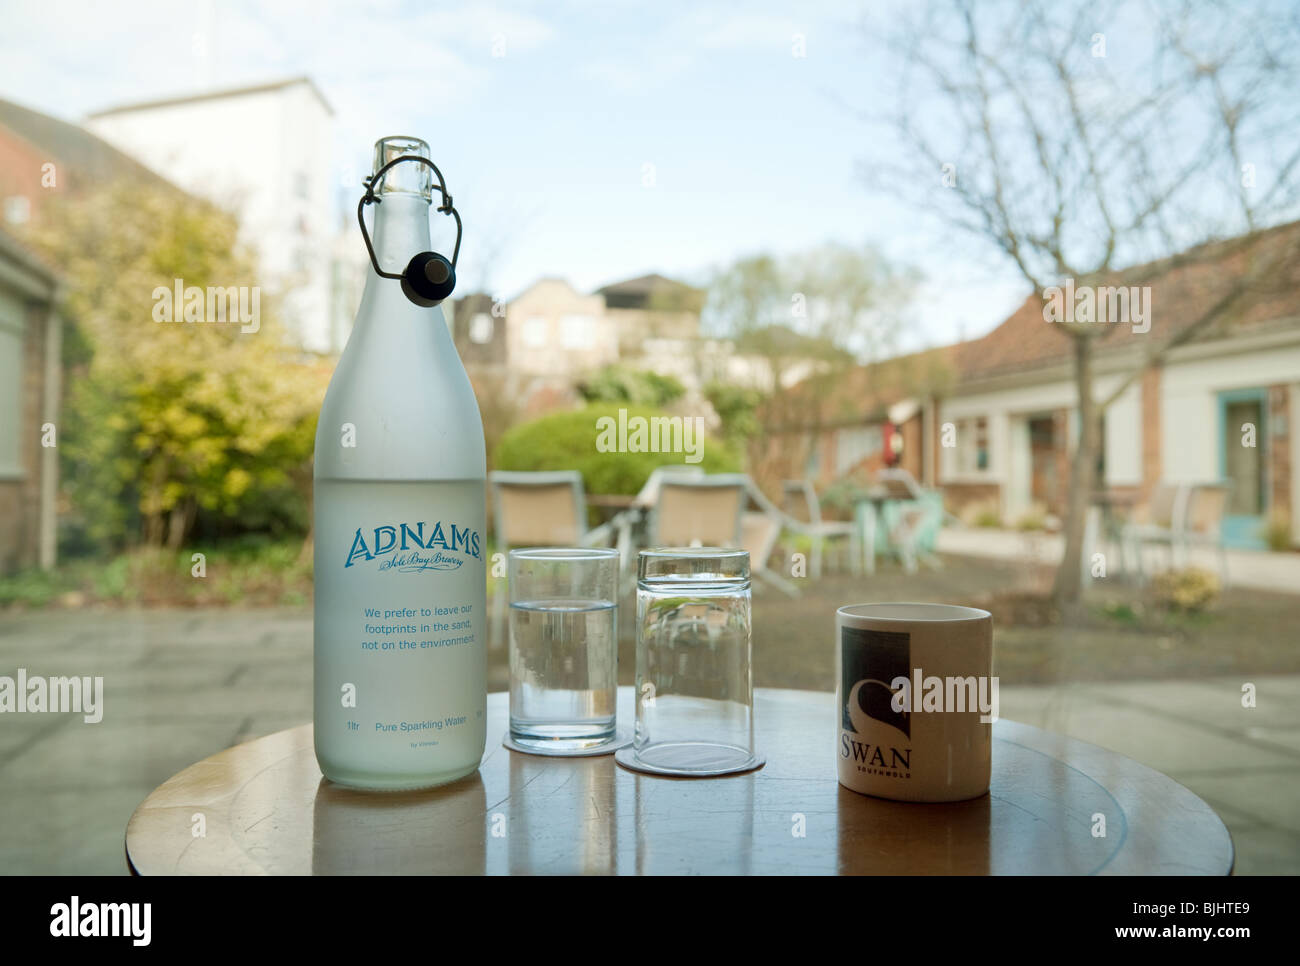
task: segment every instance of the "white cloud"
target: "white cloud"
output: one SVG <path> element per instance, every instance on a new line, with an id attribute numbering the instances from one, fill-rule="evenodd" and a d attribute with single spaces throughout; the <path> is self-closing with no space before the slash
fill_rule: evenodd
<path id="1" fill-rule="evenodd" d="M 788 17 L 749 12 L 734 14 L 711 11 L 697 11 L 683 21 L 679 29 L 692 34 L 698 47 L 707 50 L 768 50 L 788 55 L 794 34 L 808 35 L 808 24 Z"/>
<path id="2" fill-rule="evenodd" d="M 122 103 L 243 85 L 303 73 L 314 78 L 342 115 L 355 109 L 371 114 L 408 114 L 411 103 L 422 103 L 426 114 L 430 97 L 467 102 L 481 91 L 488 76 L 494 37 L 504 37 L 508 55 L 540 49 L 551 39 L 554 30 L 541 18 L 480 3 L 445 10 L 388 1 L 348 7 L 302 1 L 176 4 L 162 0 L 131 0 L 110 4 L 55 0 L 45 3 L 10 5 L 0 39 L 0 93 L 40 109 L 71 117 Z"/>

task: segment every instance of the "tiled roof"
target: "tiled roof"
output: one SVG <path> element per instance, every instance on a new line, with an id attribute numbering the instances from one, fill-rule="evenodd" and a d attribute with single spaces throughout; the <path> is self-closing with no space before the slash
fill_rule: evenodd
<path id="1" fill-rule="evenodd" d="M 634 295 L 648 295 L 659 292 L 684 289 L 694 291 L 691 286 L 656 273 L 609 284 L 598 289 L 597 294 L 607 295 L 613 293 Z"/>
<path id="2" fill-rule="evenodd" d="M 161 185 L 169 183 L 146 167 L 82 127 L 21 106 L 0 98 L 0 127 L 6 128 L 53 160 L 60 163 L 75 182 L 87 183 L 129 180 Z"/>
<path id="3" fill-rule="evenodd" d="M 955 382 L 957 354 L 960 346 L 943 346 L 851 368 L 837 378 L 812 377 L 791 388 L 782 398 L 767 400 L 764 417 L 777 426 L 774 432 L 820 427 L 825 428 L 885 420 L 889 406 L 907 399 L 946 395 Z"/>
<path id="4" fill-rule="evenodd" d="M 595 294 L 603 296 L 609 308 L 650 309 L 699 312 L 704 302 L 704 292 L 681 282 L 656 274 L 651 274 L 610 284 L 597 289 Z"/>
<path id="5" fill-rule="evenodd" d="M 124 113 L 220 99 L 231 98 L 270 92 L 301 84 L 306 84 L 328 112 L 333 115 L 333 109 L 313 80 L 305 75 L 275 81 L 242 87 L 205 91 L 189 95 L 171 97 L 122 105 L 90 113 L 89 118 L 97 118 Z"/>
<path id="6" fill-rule="evenodd" d="M 1274 258 L 1285 252 L 1288 258 L 1286 271 L 1244 301 L 1240 310 L 1197 334 L 1193 341 L 1204 341 L 1275 324 L 1295 324 L 1300 315 L 1300 235 L 1300 221 L 1259 232 L 1253 237 L 1211 243 L 1175 257 L 1124 270 L 1097 281 L 1095 285 L 1150 285 L 1150 330 L 1142 334 L 1127 324 L 1110 324 L 1098 344 L 1098 354 L 1131 354 L 1136 362 L 1140 354 L 1175 337 L 1230 291 L 1255 257 Z M 1072 353 L 1072 340 L 1059 324 L 1044 321 L 1044 301 L 1037 292 L 988 335 L 954 346 L 955 362 L 963 383 L 1067 362 Z"/>
<path id="7" fill-rule="evenodd" d="M 942 396 L 965 384 L 1069 363 L 1073 342 L 1058 324 L 1044 321 L 1042 298 L 1035 293 L 1009 317 L 984 337 L 852 368 L 839 379 L 810 378 L 792 389 L 784 398 L 788 429 L 855 424 L 883 419 L 888 406 L 910 397 Z M 1099 285 L 1151 285 L 1150 331 L 1137 334 L 1129 324 L 1111 324 L 1098 343 L 1098 356 L 1130 356 L 1136 365 L 1144 354 L 1183 331 L 1233 288 L 1254 257 L 1287 258 L 1284 269 L 1244 300 L 1239 309 L 1198 333 L 1192 341 L 1206 341 L 1274 327 L 1290 327 L 1300 332 L 1300 221 L 1258 232 L 1252 237 L 1212 243 L 1171 258 L 1131 268 L 1095 282 Z"/>

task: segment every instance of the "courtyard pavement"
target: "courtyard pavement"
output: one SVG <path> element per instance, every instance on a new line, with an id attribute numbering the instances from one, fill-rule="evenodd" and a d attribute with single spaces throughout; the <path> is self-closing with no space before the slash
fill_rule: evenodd
<path id="1" fill-rule="evenodd" d="M 1023 532 L 998 529 L 948 526 L 940 529 L 935 548 L 941 553 L 1006 560 L 1033 561 L 1054 567 L 1063 555 L 1064 541 L 1062 535 L 1036 531 Z M 1300 553 L 1227 550 L 1227 585 L 1296 594 L 1300 594 Z M 1148 577 L 1169 569 L 1169 547 L 1152 544 L 1142 550 L 1143 567 Z M 1203 547 L 1192 547 L 1188 554 L 1188 565 L 1219 574 L 1220 562 L 1216 551 Z M 1122 554 L 1114 544 L 1106 542 L 1102 549 L 1107 555 L 1108 571 L 1122 573 Z"/>
<path id="2" fill-rule="evenodd" d="M 311 715 L 311 613 L 304 609 L 258 610 L 49 611 L 0 617 L 0 674 L 13 675 L 20 666 L 33 675 L 102 675 L 106 681 L 104 721 L 91 726 L 72 714 L 4 714 L 0 719 L 0 873 L 125 874 L 124 829 L 133 810 L 157 785 L 184 767 L 231 745 L 308 721 Z M 1300 675 L 1274 675 L 1251 681 L 1257 688 L 1257 708 L 1241 708 L 1242 677 L 1001 689 L 1002 716 L 1055 730 L 1114 749 L 1169 774 L 1211 803 L 1229 827 L 1237 848 L 1237 873 L 1300 873 Z M 492 688 L 502 687 L 501 654 L 493 654 Z M 633 668 L 623 666 L 620 681 L 631 684 Z"/>

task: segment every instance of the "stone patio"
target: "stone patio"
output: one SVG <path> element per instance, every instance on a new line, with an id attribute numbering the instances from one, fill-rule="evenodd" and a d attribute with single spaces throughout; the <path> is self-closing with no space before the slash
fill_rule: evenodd
<path id="1" fill-rule="evenodd" d="M 940 530 L 936 544 L 939 553 L 1003 560 L 1036 561 L 1055 567 L 1063 555 L 1064 541 L 1060 534 L 1033 531 L 1023 532 L 997 529 L 949 526 Z M 1226 555 L 1228 585 L 1300 595 L 1300 553 L 1287 553 L 1240 550 L 1227 550 Z M 1151 544 L 1142 549 L 1142 564 L 1147 576 L 1169 569 L 1169 547 Z M 1217 552 L 1197 545 L 1189 550 L 1187 565 L 1219 574 L 1220 564 Z M 1108 567 L 1112 574 L 1123 574 L 1122 555 L 1119 547 L 1108 541 L 1100 545 L 1108 560 Z"/>
<path id="2" fill-rule="evenodd" d="M 102 722 L 91 726 L 72 714 L 4 714 L 0 727 L 0 873 L 125 874 L 124 829 L 133 810 L 154 787 L 187 765 L 233 744 L 307 721 L 311 715 L 311 613 L 306 608 L 248 611 L 52 611 L 0 618 L 0 673 L 103 675 L 106 711 Z M 1257 678 L 1257 708 L 1241 708 L 1241 675 L 1200 680 L 1080 684 L 1063 687 L 1002 687 L 1002 716 L 1059 731 L 1120 751 L 1176 778 L 1216 807 L 1234 836 L 1238 873 L 1300 873 L 1300 674 Z M 493 653 L 492 688 L 501 688 L 504 678 L 501 654 Z M 633 669 L 623 662 L 621 682 L 631 683 Z"/>

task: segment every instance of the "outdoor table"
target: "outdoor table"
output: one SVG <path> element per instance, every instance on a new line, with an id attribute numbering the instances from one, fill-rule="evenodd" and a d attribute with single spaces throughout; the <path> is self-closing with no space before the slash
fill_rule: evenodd
<path id="1" fill-rule="evenodd" d="M 1008 720 L 994 723 L 992 792 L 978 799 L 954 804 L 909 804 L 870 798 L 841 787 L 835 778 L 836 708 L 833 693 L 755 689 L 756 742 L 768 763 L 758 771 L 722 779 L 676 779 L 637 774 L 616 766 L 613 757 L 549 758 L 507 751 L 500 743 L 507 725 L 508 695 L 488 695 L 488 745 L 479 772 L 452 784 L 423 792 L 360 793 L 323 780 L 314 757 L 310 723 L 227 749 L 185 769 L 157 788 L 136 810 L 126 829 L 128 866 L 137 874 L 569 873 L 835 874 L 875 873 L 1228 874 L 1234 861 L 1229 832 L 1211 808 L 1183 786 L 1142 764 L 1098 747 Z M 632 688 L 619 688 L 619 724 L 632 724 Z"/>
<path id="2" fill-rule="evenodd" d="M 891 498 L 887 490 L 880 486 L 872 486 L 856 494 L 852 501 L 854 512 L 854 522 L 858 527 L 867 563 L 868 572 L 874 571 L 874 562 L 882 536 L 887 549 L 890 545 L 888 530 L 883 530 L 884 514 L 884 506 Z"/>
<path id="3" fill-rule="evenodd" d="M 1119 547 L 1121 562 L 1127 571 L 1126 549 L 1123 542 L 1124 527 L 1131 518 L 1140 501 L 1138 493 L 1104 489 L 1093 492 L 1090 497 L 1090 506 L 1098 507 L 1100 514 L 1100 537 L 1113 543 Z"/>
<path id="4" fill-rule="evenodd" d="M 604 510 L 625 510 L 637 507 L 635 494 L 587 494 L 585 498 L 587 505 Z"/>
<path id="5" fill-rule="evenodd" d="M 635 569 L 637 555 L 635 549 L 644 543 L 642 533 L 648 507 L 637 502 L 638 497 L 634 494 L 587 494 L 585 498 L 587 506 L 596 510 L 602 522 L 607 523 L 622 514 L 625 521 L 623 525 L 628 543 L 622 565 L 624 569 L 629 568 Z M 624 549 L 621 542 L 625 538 L 620 536 L 620 549 Z"/>

